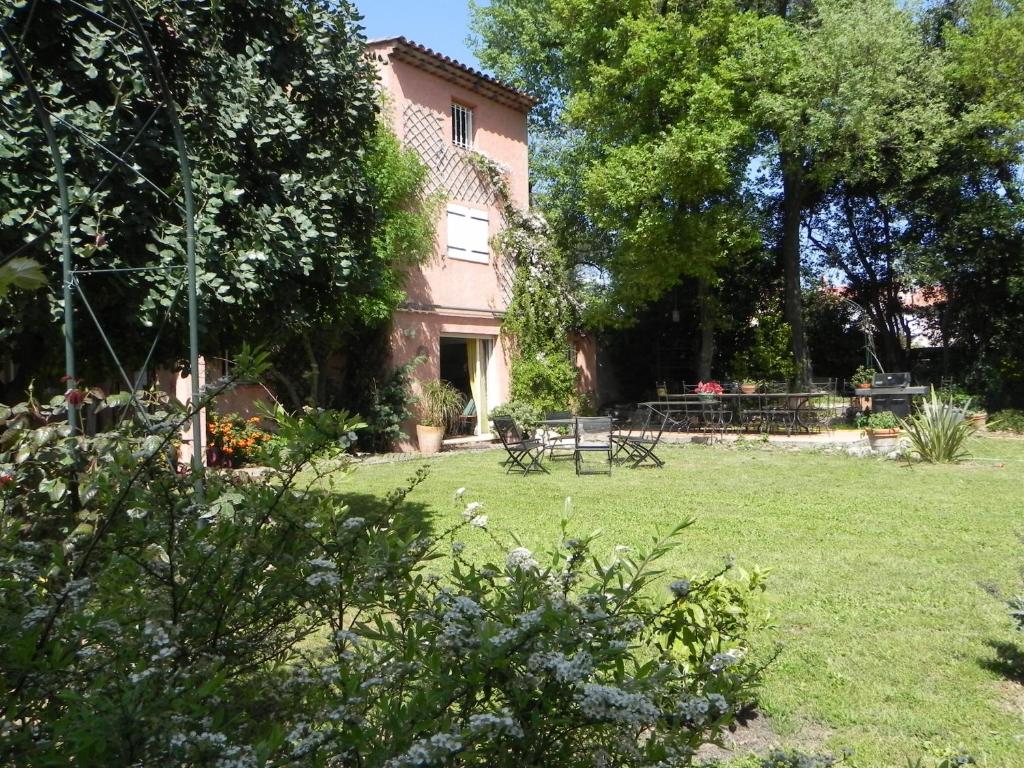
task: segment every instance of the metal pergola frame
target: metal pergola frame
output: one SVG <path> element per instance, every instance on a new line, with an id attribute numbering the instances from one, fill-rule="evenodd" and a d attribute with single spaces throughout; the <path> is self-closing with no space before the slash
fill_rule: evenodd
<path id="1" fill-rule="evenodd" d="M 132 0 L 111 0 L 112 4 L 121 8 L 127 20 L 126 25 L 73 0 L 67 0 L 59 5 L 72 8 L 134 37 L 143 51 L 148 77 L 139 69 L 143 79 L 149 82 L 158 105 L 131 142 L 115 153 L 81 133 L 72 125 L 50 112 L 15 41 L 0 24 L 0 57 L 8 57 L 31 102 L 33 113 L 43 132 L 54 169 L 60 213 L 60 236 L 62 263 L 63 332 L 65 343 L 65 369 L 69 389 L 77 386 L 74 312 L 76 295 L 95 324 L 107 350 L 113 359 L 141 418 L 149 426 L 148 418 L 136 394 L 141 382 L 141 376 L 149 364 L 164 326 L 184 285 L 188 299 L 188 334 L 192 413 L 191 417 L 193 444 L 192 466 L 197 496 L 202 499 L 204 466 L 199 367 L 199 317 L 196 260 L 195 198 L 187 145 L 178 110 L 159 59 Z M 125 157 L 162 110 L 171 128 L 178 156 L 183 201 L 176 205 L 183 213 L 185 233 L 185 263 L 167 266 L 75 270 L 71 223 L 81 204 L 72 209 L 64 163 L 54 123 L 73 131 L 89 145 L 110 157 L 116 166 L 126 168 L 163 195 L 169 197 Z M 111 340 L 105 332 L 78 279 L 78 275 L 173 269 L 186 271 L 185 280 L 176 290 L 138 377 L 134 381 L 128 376 Z M 68 423 L 76 432 L 82 428 L 78 406 L 68 402 Z M 55 0 L 32 0 L 21 35 L 23 42 L 40 3 Z M 53 226 L 4 259 L 9 260 L 26 248 L 43 240 L 53 232 Z M 89 197 L 95 196 L 115 171 L 112 167 L 91 189 Z"/>

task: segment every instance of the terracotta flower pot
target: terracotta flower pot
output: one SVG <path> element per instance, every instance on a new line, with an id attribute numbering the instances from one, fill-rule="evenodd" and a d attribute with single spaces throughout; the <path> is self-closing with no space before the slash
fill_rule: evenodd
<path id="1" fill-rule="evenodd" d="M 440 451 L 444 434 L 444 428 L 416 424 L 417 441 L 420 452 L 424 454 L 432 454 Z"/>
<path id="2" fill-rule="evenodd" d="M 854 387 L 858 390 L 870 389 L 872 387 L 871 383 L 857 383 Z"/>
<path id="3" fill-rule="evenodd" d="M 869 429 L 865 430 L 868 438 L 869 444 L 873 450 L 885 451 L 894 449 L 898 447 L 901 430 L 897 428 L 889 429 Z"/>
<path id="4" fill-rule="evenodd" d="M 756 384 L 750 384 L 742 383 L 739 387 L 741 394 L 752 394 L 756 392 L 757 386 Z"/>

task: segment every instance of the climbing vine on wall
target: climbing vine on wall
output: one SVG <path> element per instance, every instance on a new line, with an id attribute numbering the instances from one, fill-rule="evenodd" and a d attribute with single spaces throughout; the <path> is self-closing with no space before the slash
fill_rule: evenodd
<path id="1" fill-rule="evenodd" d="M 540 214 L 519 209 L 512 203 L 506 180 L 507 170 L 482 154 L 472 153 L 472 160 L 479 173 L 493 186 L 503 207 L 504 227 L 493 243 L 494 248 L 511 268 L 511 300 L 501 329 L 510 352 L 511 400 L 530 404 L 540 410 L 578 409 L 581 405 L 576 385 L 578 373 L 574 363 L 570 334 L 578 328 L 580 315 L 569 257 L 553 243 L 547 222 Z"/>

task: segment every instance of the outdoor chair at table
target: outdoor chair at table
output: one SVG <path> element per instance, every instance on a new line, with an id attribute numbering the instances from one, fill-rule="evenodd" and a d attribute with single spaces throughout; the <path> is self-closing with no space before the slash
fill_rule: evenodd
<path id="1" fill-rule="evenodd" d="M 616 446 L 613 458 L 625 453 L 624 461 L 634 469 L 646 464 L 661 468 L 665 463 L 655 454 L 655 450 L 660 442 L 667 419 L 657 414 L 650 408 L 642 407 L 634 410 L 618 434 L 614 435 L 612 439 Z"/>
<path id="2" fill-rule="evenodd" d="M 494 429 L 508 455 L 508 459 L 504 463 L 506 467 L 506 473 L 516 470 L 525 475 L 531 472 L 549 472 L 540 462 L 544 452 L 544 444 L 538 439 L 524 439 L 521 431 L 512 417 L 498 417 L 493 418 Z"/>
<path id="3" fill-rule="evenodd" d="M 568 411 L 553 411 L 546 413 L 544 418 L 545 428 L 543 435 L 543 442 L 549 458 L 554 458 L 556 450 L 565 452 L 566 457 L 574 456 L 575 442 L 575 437 L 572 430 L 572 424 L 573 414 Z M 566 422 L 565 427 L 550 422 L 562 422 Z"/>
<path id="4" fill-rule="evenodd" d="M 596 470 L 583 470 L 583 455 L 588 454 L 601 455 L 607 468 L 605 472 L 610 475 L 614 448 L 611 435 L 612 423 L 611 417 L 577 417 L 575 424 L 575 462 L 577 475 L 596 473 Z"/>
<path id="5" fill-rule="evenodd" d="M 704 400 L 698 403 L 699 411 L 699 429 L 705 433 L 713 433 L 717 432 L 720 436 L 724 434 L 732 419 L 732 410 L 724 404 L 721 399 L 714 398 Z"/>

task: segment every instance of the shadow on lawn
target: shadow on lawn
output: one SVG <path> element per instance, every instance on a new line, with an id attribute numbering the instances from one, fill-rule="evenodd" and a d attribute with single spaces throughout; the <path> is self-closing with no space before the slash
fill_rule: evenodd
<path id="1" fill-rule="evenodd" d="M 411 533 L 417 536 L 431 536 L 434 532 L 434 517 L 437 511 L 425 504 L 404 499 L 396 499 L 390 493 L 386 498 L 362 493 L 348 493 L 339 491 L 332 494 L 337 501 L 348 506 L 351 516 L 362 517 L 369 521 L 375 521 L 394 515 L 395 519 L 393 527 L 405 533 Z"/>
<path id="2" fill-rule="evenodd" d="M 1007 680 L 1024 686 L 1024 651 L 1021 647 L 1014 643 L 990 640 L 985 643 L 995 651 L 995 658 L 980 659 L 979 664 L 984 668 L 998 674 Z"/>

